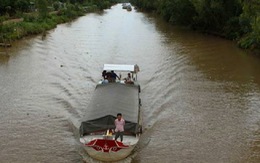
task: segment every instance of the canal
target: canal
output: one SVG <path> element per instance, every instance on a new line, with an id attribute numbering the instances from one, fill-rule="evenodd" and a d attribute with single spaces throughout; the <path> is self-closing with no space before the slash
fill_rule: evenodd
<path id="1" fill-rule="evenodd" d="M 0 163 L 7 163 L 32 163 L 39 162 L 44 163 L 51 162 L 60 163 L 83 162 L 93 162 L 84 152 L 78 140 L 78 128 L 82 119 L 88 112 L 87 106 L 91 98 L 96 84 L 101 78 L 102 67 L 104 63 L 138 64 L 141 70 L 139 80 L 142 90 L 142 107 L 144 123 L 144 133 L 141 141 L 132 157 L 121 162 L 145 163 L 172 162 L 192 162 L 229 163 L 260 162 L 260 59 L 237 48 L 234 42 L 172 26 L 151 15 L 135 11 L 128 12 L 119 4 L 101 13 L 90 13 L 70 23 L 59 25 L 56 29 L 49 31 L 46 37 L 37 36 L 18 41 L 8 51 L 10 56 L 0 55 L 0 62 L 0 145 Z"/>

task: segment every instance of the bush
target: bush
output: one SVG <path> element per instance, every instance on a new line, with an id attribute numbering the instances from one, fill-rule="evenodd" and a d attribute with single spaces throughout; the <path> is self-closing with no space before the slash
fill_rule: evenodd
<path id="1" fill-rule="evenodd" d="M 251 34 L 247 34 L 249 35 L 246 35 L 242 38 L 241 38 L 239 42 L 238 41 L 239 47 L 240 47 L 244 49 L 249 49 L 254 48 L 254 45 L 256 45 L 256 41 L 253 35 Z"/>
<path id="2" fill-rule="evenodd" d="M 241 37 L 244 33 L 240 24 L 240 20 L 239 17 L 234 17 L 229 20 L 227 22 L 224 28 L 223 29 L 225 37 L 229 39 L 237 39 Z"/>
<path id="3" fill-rule="evenodd" d="M 23 15 L 24 21 L 29 22 L 34 22 L 38 20 L 38 14 L 25 14 Z"/>
<path id="4" fill-rule="evenodd" d="M 60 2 L 54 2 L 53 7 L 55 11 L 58 11 L 60 6 L 59 3 Z"/>
<path id="5" fill-rule="evenodd" d="M 26 35 L 30 34 L 28 35 L 36 34 L 40 33 L 44 31 L 44 27 L 39 23 L 35 23 L 26 22 L 22 23 L 23 30 L 25 31 Z"/>

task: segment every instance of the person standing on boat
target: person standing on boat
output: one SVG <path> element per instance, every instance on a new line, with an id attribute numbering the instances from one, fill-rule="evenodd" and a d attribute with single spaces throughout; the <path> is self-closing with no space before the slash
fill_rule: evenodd
<path id="1" fill-rule="evenodd" d="M 115 132 L 115 140 L 116 140 L 120 137 L 121 142 L 123 141 L 123 137 L 124 129 L 125 121 L 122 117 L 122 114 L 120 113 L 117 114 L 117 119 L 115 119 L 115 127 L 116 125 Z"/>

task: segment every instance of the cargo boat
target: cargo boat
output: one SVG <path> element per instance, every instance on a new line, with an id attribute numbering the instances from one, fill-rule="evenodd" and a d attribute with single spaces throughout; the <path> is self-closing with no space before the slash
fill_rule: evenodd
<path id="1" fill-rule="evenodd" d="M 93 97 L 87 109 L 88 110 L 86 116 L 82 122 L 80 128 L 80 140 L 89 156 L 95 159 L 109 162 L 113 161 L 117 161 L 125 158 L 130 155 L 133 150 L 137 144 L 139 140 L 140 136 L 142 132 L 142 126 L 141 111 L 140 86 L 137 81 L 137 74 L 139 71 L 139 67 L 136 65 L 127 65 L 105 64 L 103 70 L 108 73 L 111 71 L 123 73 L 130 73 L 132 77 L 132 82 L 127 82 L 122 79 L 116 80 L 115 81 L 111 80 L 105 82 L 106 79 L 104 79 L 98 83 L 96 87 L 94 92 Z M 115 140 L 114 136 L 114 132 L 115 127 L 114 122 L 116 118 L 117 113 L 122 113 L 123 117 L 125 121 L 123 141 L 122 142 Z"/>

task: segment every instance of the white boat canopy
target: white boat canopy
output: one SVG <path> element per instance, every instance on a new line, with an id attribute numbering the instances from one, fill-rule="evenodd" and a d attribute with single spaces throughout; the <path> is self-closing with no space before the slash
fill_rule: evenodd
<path id="1" fill-rule="evenodd" d="M 111 70 L 118 71 L 129 71 L 133 73 L 138 73 L 140 71 L 138 65 L 134 64 L 136 65 L 132 65 L 116 64 L 104 64 L 104 66 L 103 70 L 113 71 Z"/>

